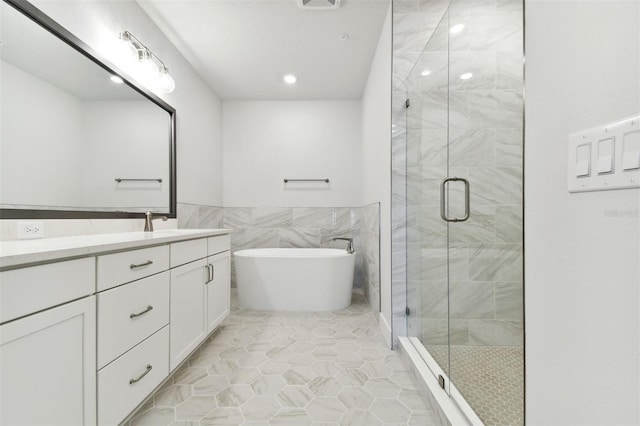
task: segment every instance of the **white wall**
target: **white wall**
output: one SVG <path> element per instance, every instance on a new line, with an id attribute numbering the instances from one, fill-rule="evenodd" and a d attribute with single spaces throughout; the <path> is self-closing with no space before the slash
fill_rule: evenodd
<path id="1" fill-rule="evenodd" d="M 32 3 L 98 52 L 108 57 L 106 49 L 110 42 L 118 37 L 119 32 L 128 30 L 141 40 L 159 57 L 165 62 L 176 82 L 176 88 L 173 93 L 159 95 L 177 110 L 177 126 L 178 202 L 220 206 L 222 202 L 222 153 L 221 130 L 221 103 L 216 95 L 146 14 L 135 1 L 111 1 L 105 0 L 87 1 L 65 0 L 32 0 Z"/>
<path id="2" fill-rule="evenodd" d="M 391 328 L 391 221 L 390 214 L 391 206 L 390 202 L 391 192 L 391 79 L 392 68 L 391 59 L 392 51 L 391 6 L 384 23 L 370 71 L 362 100 L 362 205 L 381 202 L 380 216 L 380 288 L 381 310 L 383 320 L 382 329 L 388 329 L 388 336 L 390 342 Z"/>
<path id="3" fill-rule="evenodd" d="M 640 302 L 639 298 L 640 276 L 640 194 L 638 189 L 574 194 L 567 193 L 567 141 L 570 133 L 627 117 L 640 111 L 640 3 L 636 1 L 529 1 L 526 5 L 526 41 L 525 218 L 526 383 L 527 423 L 531 425 L 611 425 L 640 423 Z M 614 210 L 627 213 L 612 216 Z"/>
<path id="4" fill-rule="evenodd" d="M 2 116 L 0 155 L 0 189 L 1 195 L 0 202 L 5 205 L 46 205 L 71 206 L 78 205 L 82 198 L 82 141 L 81 124 L 82 104 L 81 100 L 58 88 L 2 60 L 1 112 Z M 15 158 L 21 158 L 26 160 L 17 162 Z"/>
<path id="5" fill-rule="evenodd" d="M 290 207 L 344 207 L 361 206 L 361 101 L 225 101 L 223 105 L 224 177 L 224 207 L 267 206 Z M 300 179 L 329 178 L 331 183 L 283 183 L 283 178 Z"/>
<path id="6" fill-rule="evenodd" d="M 124 210 L 167 212 L 169 208 L 170 193 L 169 164 L 169 116 L 164 110 L 149 102 L 141 100 L 127 101 L 84 101 L 82 111 L 83 135 L 82 151 L 83 155 L 83 205 Z M 148 179 L 162 178 L 163 182 L 115 182 L 115 178 L 129 179 L 133 178 Z"/>

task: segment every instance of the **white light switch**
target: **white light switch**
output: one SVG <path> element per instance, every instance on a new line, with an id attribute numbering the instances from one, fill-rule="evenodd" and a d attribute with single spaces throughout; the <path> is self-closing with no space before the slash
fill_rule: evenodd
<path id="1" fill-rule="evenodd" d="M 640 114 L 582 130 L 569 135 L 567 159 L 568 171 L 567 176 L 569 192 L 573 193 L 616 190 L 635 188 L 640 188 Z"/>
<path id="2" fill-rule="evenodd" d="M 600 140 L 598 143 L 598 154 L 596 168 L 596 172 L 599 174 L 606 174 L 614 172 L 614 152 L 615 138 L 609 138 L 604 140 Z"/>
<path id="3" fill-rule="evenodd" d="M 591 143 L 586 143 L 588 144 L 579 145 L 576 150 L 576 162 L 575 171 L 576 177 L 584 177 L 590 175 L 591 149 Z"/>
<path id="4" fill-rule="evenodd" d="M 623 170 L 631 170 L 640 169 L 640 131 L 636 131 L 627 133 L 623 137 L 623 147 L 622 166 Z"/>

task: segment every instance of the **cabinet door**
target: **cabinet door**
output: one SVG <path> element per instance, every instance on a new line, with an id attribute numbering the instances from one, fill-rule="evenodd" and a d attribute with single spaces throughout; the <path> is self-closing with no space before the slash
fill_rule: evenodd
<path id="1" fill-rule="evenodd" d="M 208 261 L 212 268 L 212 272 L 213 280 L 207 283 L 206 289 L 207 299 L 207 334 L 212 331 L 228 316 L 230 308 L 230 256 L 228 251 L 214 256 L 209 256 Z"/>
<path id="2" fill-rule="evenodd" d="M 208 274 L 206 258 L 180 266 L 171 270 L 170 319 L 170 369 L 174 370 L 202 341 L 206 336 L 206 313 L 205 284 Z"/>
<path id="3" fill-rule="evenodd" d="M 91 296 L 0 326 L 0 425 L 71 425 L 96 424 L 96 310 L 95 297 Z"/>

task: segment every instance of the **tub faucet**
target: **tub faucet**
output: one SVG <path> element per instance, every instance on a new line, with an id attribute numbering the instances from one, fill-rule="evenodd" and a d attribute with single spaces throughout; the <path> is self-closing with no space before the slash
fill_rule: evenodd
<path id="1" fill-rule="evenodd" d="M 334 240 L 333 241 L 339 240 L 343 240 L 348 242 L 347 253 L 352 254 L 354 253 L 353 238 L 337 237 L 332 239 Z"/>
<path id="2" fill-rule="evenodd" d="M 152 221 L 156 219 L 160 219 L 167 222 L 168 218 L 164 216 L 153 217 L 153 213 L 149 211 L 146 212 L 145 213 L 145 221 L 144 232 L 153 232 L 153 223 Z"/>

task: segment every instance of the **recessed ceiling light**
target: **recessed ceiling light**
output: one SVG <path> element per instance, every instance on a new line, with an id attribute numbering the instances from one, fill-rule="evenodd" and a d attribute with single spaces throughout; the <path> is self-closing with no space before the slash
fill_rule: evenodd
<path id="1" fill-rule="evenodd" d="M 450 33 L 453 34 L 457 34 L 461 32 L 464 29 L 465 25 L 463 24 L 459 24 L 452 26 L 450 29 Z"/>
<path id="2" fill-rule="evenodd" d="M 420 72 L 421 76 L 425 76 L 425 77 L 430 75 L 432 71 L 424 69 L 421 73 Z"/>
<path id="3" fill-rule="evenodd" d="M 284 75 L 283 78 L 284 82 L 288 84 L 293 84 L 297 82 L 297 78 L 295 75 L 291 74 L 286 74 L 288 75 Z"/>
<path id="4" fill-rule="evenodd" d="M 340 33 L 342 34 L 338 34 L 340 35 L 338 36 L 340 40 L 344 41 L 348 40 L 350 36 L 348 35 L 350 34 L 344 33 Z"/>
<path id="5" fill-rule="evenodd" d="M 111 81 L 117 84 L 122 84 L 124 82 L 122 78 L 116 75 L 111 75 L 110 78 Z"/>
<path id="6" fill-rule="evenodd" d="M 460 79 L 465 80 L 467 80 L 473 77 L 473 74 L 471 73 L 465 73 L 460 76 Z"/>

